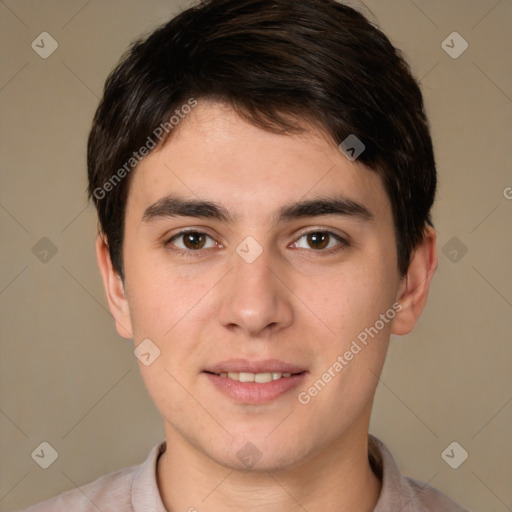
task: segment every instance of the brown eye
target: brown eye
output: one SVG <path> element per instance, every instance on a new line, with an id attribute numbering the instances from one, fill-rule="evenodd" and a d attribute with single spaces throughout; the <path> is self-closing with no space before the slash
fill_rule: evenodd
<path id="1" fill-rule="evenodd" d="M 330 238 L 330 234 L 323 232 L 317 232 L 315 233 L 311 233 L 307 234 L 307 242 L 312 248 L 317 249 L 324 249 L 328 245 Z"/>
<path id="2" fill-rule="evenodd" d="M 293 245 L 293 247 L 301 249 L 312 249 L 320 253 L 327 254 L 341 250 L 342 250 L 350 246 L 349 241 L 334 233 L 329 231 L 311 231 L 308 233 L 304 233 Z"/>
<path id="3" fill-rule="evenodd" d="M 170 249 L 174 249 L 178 251 L 191 253 L 192 252 L 202 252 L 201 249 L 207 249 L 212 248 L 218 245 L 212 238 L 212 237 L 203 232 L 190 230 L 181 232 L 173 236 L 165 245 Z"/>
<path id="4" fill-rule="evenodd" d="M 203 248 L 206 242 L 206 237 L 204 234 L 197 232 L 189 232 L 182 235 L 184 244 L 188 249 L 195 250 Z"/>

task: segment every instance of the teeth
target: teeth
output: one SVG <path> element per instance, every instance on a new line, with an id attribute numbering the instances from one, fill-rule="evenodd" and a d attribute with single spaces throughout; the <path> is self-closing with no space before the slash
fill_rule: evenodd
<path id="1" fill-rule="evenodd" d="M 265 383 L 273 381 L 273 377 L 272 373 L 256 373 L 258 374 L 254 374 L 254 381 L 258 383 Z"/>
<path id="2" fill-rule="evenodd" d="M 240 372 L 238 376 L 238 380 L 241 382 L 254 382 L 255 380 L 255 374 L 247 372 Z"/>
<path id="3" fill-rule="evenodd" d="M 240 372 L 222 372 L 219 377 L 228 378 L 236 381 L 243 382 L 248 382 L 265 383 L 269 382 L 283 378 L 291 377 L 292 374 L 289 372 L 268 372 L 262 373 Z"/>

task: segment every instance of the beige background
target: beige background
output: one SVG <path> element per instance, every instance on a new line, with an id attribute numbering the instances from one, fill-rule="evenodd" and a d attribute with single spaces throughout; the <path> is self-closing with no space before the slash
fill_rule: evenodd
<path id="1" fill-rule="evenodd" d="M 158 413 L 147 396 L 133 356 L 131 343 L 116 336 L 106 304 L 94 257 L 95 213 L 86 201 L 85 144 L 91 120 L 107 74 L 132 39 L 156 26 L 187 5 L 189 1 L 85 0 L 7 0 L 0 4 L 2 67 L 0 73 L 2 168 L 0 207 L 2 262 L 0 269 L 1 344 L 0 411 L 1 454 L 0 511 L 13 510 L 90 481 L 107 472 L 142 461 L 154 444 L 164 437 Z M 366 3 L 394 44 L 403 49 L 416 75 L 421 79 L 436 147 L 440 184 L 434 219 L 438 232 L 440 262 L 426 310 L 413 334 L 392 340 L 389 356 L 376 396 L 371 432 L 387 443 L 405 473 L 437 487 L 471 510 L 493 512 L 512 510 L 512 451 L 510 437 L 512 422 L 512 256 L 512 199 L 511 144 L 512 109 L 511 36 L 512 2 L 508 1 L 460 0 L 454 1 L 370 0 Z M 58 450 L 59 458 L 45 471 L 35 463 L 30 454 L 44 440 Z M 30 46 L 42 31 L 48 31 L 60 46 L 48 59 L 42 59 Z M 453 60 L 440 45 L 451 32 L 458 31 L 470 46 L 459 58 Z M 447 466 L 440 454 L 454 440 L 470 454 L 458 470 Z M 51 240 L 58 252 L 42 262 L 32 249 L 43 236 Z"/>

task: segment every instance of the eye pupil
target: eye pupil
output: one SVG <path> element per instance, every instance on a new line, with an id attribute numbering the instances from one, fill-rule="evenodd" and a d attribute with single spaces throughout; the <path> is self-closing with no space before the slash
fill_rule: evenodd
<path id="1" fill-rule="evenodd" d="M 184 243 L 185 246 L 190 249 L 200 249 L 204 246 L 205 242 L 205 237 L 203 234 L 195 232 L 190 232 L 183 235 Z"/>
<path id="2" fill-rule="evenodd" d="M 311 233 L 307 235 L 308 243 L 311 246 L 316 249 L 321 249 L 325 248 L 328 244 L 329 238 L 329 234 L 320 232 L 315 233 Z"/>

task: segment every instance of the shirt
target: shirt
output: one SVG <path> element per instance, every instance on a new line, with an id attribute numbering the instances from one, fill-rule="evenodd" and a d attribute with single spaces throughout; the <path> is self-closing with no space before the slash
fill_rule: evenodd
<path id="1" fill-rule="evenodd" d="M 105 512 L 166 512 L 157 485 L 157 468 L 158 458 L 166 450 L 166 442 L 162 441 L 154 446 L 145 461 L 141 465 L 124 468 L 105 475 L 86 485 L 71 490 L 27 508 L 24 512 L 96 512 L 100 511 Z M 369 460 L 373 470 L 382 482 L 382 488 L 373 512 L 468 512 L 445 495 L 434 488 L 417 480 L 402 476 L 395 460 L 383 442 L 370 434 L 368 440 Z"/>

